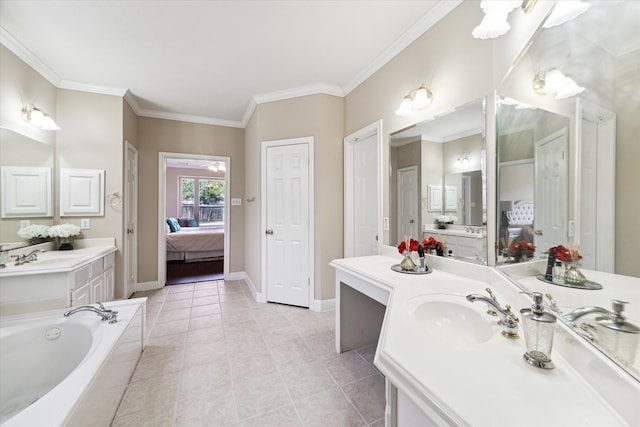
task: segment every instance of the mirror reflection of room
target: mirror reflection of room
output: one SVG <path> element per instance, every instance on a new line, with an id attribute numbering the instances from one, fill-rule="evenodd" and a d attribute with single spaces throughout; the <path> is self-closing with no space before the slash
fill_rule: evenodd
<path id="1" fill-rule="evenodd" d="M 485 124 L 484 100 L 480 99 L 459 107 L 455 111 L 429 119 L 390 135 L 390 244 L 397 244 L 407 236 L 425 238 L 434 237 L 439 241 L 448 243 L 447 255 L 479 261 L 486 261 L 484 231 L 486 221 L 485 148 L 484 132 Z M 462 244 L 465 238 L 472 239 L 469 244 Z"/>

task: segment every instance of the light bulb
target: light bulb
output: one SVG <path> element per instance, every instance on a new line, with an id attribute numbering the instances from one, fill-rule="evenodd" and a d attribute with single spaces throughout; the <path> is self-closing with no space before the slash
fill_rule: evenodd
<path id="1" fill-rule="evenodd" d="M 411 104 L 411 108 L 415 110 L 420 110 L 425 108 L 429 106 L 431 102 L 432 98 L 431 92 L 427 89 L 425 85 L 421 85 L 417 91 Z"/>
<path id="2" fill-rule="evenodd" d="M 408 96 L 405 96 L 401 104 L 397 110 L 396 109 L 395 114 L 401 117 L 405 117 L 410 115 L 413 111 L 411 107 L 412 100 L 410 95 L 406 95 Z"/>

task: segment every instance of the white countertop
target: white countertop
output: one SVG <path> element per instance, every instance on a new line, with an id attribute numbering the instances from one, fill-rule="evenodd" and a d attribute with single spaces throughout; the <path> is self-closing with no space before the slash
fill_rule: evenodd
<path id="1" fill-rule="evenodd" d="M 98 238 L 94 239 L 78 239 L 73 242 L 74 249 L 65 251 L 55 250 L 55 246 L 53 242 L 44 243 L 10 251 L 10 255 L 18 255 L 27 254 L 32 251 L 38 249 L 42 249 L 46 252 L 37 254 L 37 260 L 16 266 L 13 260 L 6 264 L 6 268 L 0 269 L 0 278 L 36 274 L 63 273 L 71 271 L 96 260 L 108 254 L 116 251 L 115 243 L 115 239 L 111 238 Z"/>
<path id="2" fill-rule="evenodd" d="M 502 305 L 511 304 L 515 312 L 532 305 L 530 299 L 494 269 L 443 258 L 429 257 L 428 264 L 436 269 L 430 275 L 412 275 L 397 273 L 389 268 L 401 258 L 374 256 L 332 261 L 331 265 L 338 269 L 372 281 L 391 291 L 375 359 L 376 365 L 389 380 L 411 398 L 425 413 L 436 414 L 447 424 L 477 426 L 611 426 L 640 425 L 640 412 L 636 409 L 640 398 L 640 384 L 594 349 L 575 337 L 564 324 L 556 326 L 552 358 L 557 368 L 550 370 L 542 370 L 526 364 L 522 356 L 525 351 L 524 338 L 509 340 L 501 336 L 499 325 L 493 325 L 495 334 L 487 341 L 472 349 L 441 345 L 437 347 L 408 314 L 410 302 L 425 295 L 443 293 L 463 296 L 472 293 L 484 294 L 487 286 L 491 287 Z M 485 316 L 486 305 L 478 302 L 469 305 Z"/>
<path id="3" fill-rule="evenodd" d="M 486 232 L 476 233 L 472 233 L 467 231 L 463 229 L 449 228 L 444 229 L 430 228 L 424 228 L 422 232 L 426 233 L 457 236 L 473 238 L 481 239 L 486 237 Z M 476 229 L 480 227 L 479 226 L 472 228 Z"/>

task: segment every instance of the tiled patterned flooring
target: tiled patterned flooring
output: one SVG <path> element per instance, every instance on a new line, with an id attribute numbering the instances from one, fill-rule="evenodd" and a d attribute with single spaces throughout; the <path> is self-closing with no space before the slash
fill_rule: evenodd
<path id="1" fill-rule="evenodd" d="M 372 364 L 374 346 L 338 355 L 334 350 L 334 311 L 320 313 L 285 305 L 256 303 L 244 281 L 224 281 L 220 280 L 166 287 L 160 290 L 139 293 L 133 296 L 147 296 L 148 342 L 111 426 L 190 426 L 377 426 L 384 426 L 384 379 Z"/>

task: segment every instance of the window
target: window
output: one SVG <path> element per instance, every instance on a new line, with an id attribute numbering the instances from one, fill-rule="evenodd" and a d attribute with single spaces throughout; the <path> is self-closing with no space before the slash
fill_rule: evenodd
<path id="1" fill-rule="evenodd" d="M 224 227 L 224 179 L 203 177 L 179 177 L 180 204 L 179 209 L 181 218 L 195 219 L 199 227 Z"/>

